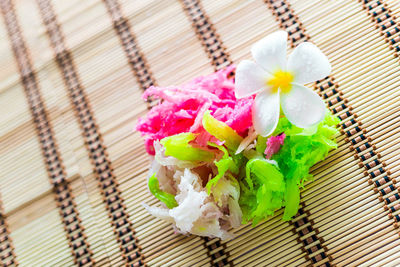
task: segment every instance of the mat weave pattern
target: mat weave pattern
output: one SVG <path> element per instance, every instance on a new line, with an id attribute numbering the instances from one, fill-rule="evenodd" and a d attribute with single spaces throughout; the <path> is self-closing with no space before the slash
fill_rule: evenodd
<path id="1" fill-rule="evenodd" d="M 341 0 L 335 1 L 267 0 L 235 1 L 189 0 L 144 1 L 100 0 L 0 0 L 1 16 L 0 27 L 0 261 L 3 266 L 357 266 L 400 266 L 400 195 L 399 191 L 400 159 L 400 64 L 400 2 L 393 0 Z M 314 179 L 301 190 L 301 209 L 291 222 L 281 222 L 282 211 L 258 226 L 244 225 L 232 231 L 236 237 L 228 241 L 176 234 L 169 224 L 151 216 L 143 209 L 142 202 L 152 205 L 158 202 L 147 190 L 146 179 L 149 162 L 140 134 L 133 130 L 137 120 L 155 103 L 141 99 L 142 92 L 151 85 L 177 85 L 199 75 L 204 75 L 251 57 L 250 46 L 262 37 L 279 29 L 288 31 L 291 49 L 303 41 L 314 42 L 330 59 L 333 69 L 331 76 L 310 85 L 326 102 L 327 107 L 341 119 L 338 149 L 330 153 L 327 159 L 312 168 Z"/>

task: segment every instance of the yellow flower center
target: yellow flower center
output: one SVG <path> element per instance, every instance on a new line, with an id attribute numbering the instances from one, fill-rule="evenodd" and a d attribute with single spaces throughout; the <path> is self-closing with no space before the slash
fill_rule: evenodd
<path id="1" fill-rule="evenodd" d="M 292 84 L 294 77 L 290 72 L 282 71 L 283 70 L 279 70 L 274 73 L 272 78 L 271 78 L 267 81 L 267 85 L 271 86 L 274 93 L 276 93 L 280 87 L 282 93 L 288 93 L 292 88 Z"/>

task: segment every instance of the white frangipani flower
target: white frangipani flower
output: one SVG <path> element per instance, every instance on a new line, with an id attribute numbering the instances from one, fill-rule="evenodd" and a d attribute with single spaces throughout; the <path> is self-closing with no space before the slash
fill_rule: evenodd
<path id="1" fill-rule="evenodd" d="M 322 121 L 325 115 L 325 104 L 318 94 L 303 85 L 324 78 L 330 74 L 331 70 L 331 66 L 327 58 L 314 44 L 307 42 L 302 43 L 296 47 L 286 61 L 287 35 L 286 31 L 278 31 L 267 36 L 253 45 L 251 50 L 252 55 L 256 62 L 245 60 L 239 63 L 236 70 L 235 83 L 235 94 L 237 98 L 243 98 L 257 93 L 253 109 L 253 121 L 254 127 L 257 133 L 263 136 L 267 136 L 273 133 L 277 125 L 280 114 L 280 105 L 283 112 L 290 122 L 299 127 L 306 128 L 314 125 Z"/>

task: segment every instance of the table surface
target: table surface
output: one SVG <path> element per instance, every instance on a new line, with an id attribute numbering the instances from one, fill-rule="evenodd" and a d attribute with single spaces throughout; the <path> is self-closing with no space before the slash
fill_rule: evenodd
<path id="1" fill-rule="evenodd" d="M 0 22 L 0 258 L 3 265 L 40 266 L 118 266 L 125 265 L 230 266 L 388 265 L 400 265 L 399 215 L 400 205 L 398 190 L 400 152 L 398 139 L 400 135 L 400 70 L 398 53 L 400 48 L 400 2 L 395 0 L 366 1 L 346 0 L 253 0 L 249 1 L 229 0 L 168 0 L 162 1 L 80 0 L 0 0 L 2 15 Z M 170 225 L 147 214 L 141 203 L 156 205 L 157 201 L 146 189 L 146 179 L 149 162 L 140 134 L 134 130 L 137 119 L 145 115 L 151 104 L 140 99 L 144 89 L 151 85 L 178 85 L 196 76 L 204 75 L 251 57 L 250 48 L 254 42 L 279 29 L 289 31 L 289 43 L 294 46 L 304 41 L 314 42 L 328 57 L 333 67 L 332 76 L 311 85 L 325 100 L 330 110 L 342 119 L 338 149 L 330 153 L 327 159 L 313 167 L 314 181 L 307 183 L 301 192 L 301 210 L 291 222 L 281 222 L 282 211 L 255 227 L 245 225 L 232 231 L 237 237 L 228 241 L 176 234 Z"/>

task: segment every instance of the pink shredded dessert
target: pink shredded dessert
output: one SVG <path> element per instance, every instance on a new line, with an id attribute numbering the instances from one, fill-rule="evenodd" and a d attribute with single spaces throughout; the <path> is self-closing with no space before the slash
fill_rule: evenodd
<path id="1" fill-rule="evenodd" d="M 212 138 L 204 129 L 203 131 L 201 122 L 204 114 L 208 109 L 217 120 L 224 122 L 242 136 L 246 136 L 248 130 L 252 125 L 252 115 L 251 111 L 255 97 L 251 97 L 240 99 L 236 99 L 234 93 L 234 79 L 229 75 L 235 70 L 235 66 L 232 66 L 207 76 L 198 77 L 186 84 L 180 86 L 162 87 L 149 87 L 143 95 L 144 100 L 150 97 L 161 99 L 161 103 L 150 110 L 146 118 L 139 119 L 136 129 L 141 132 L 145 139 L 146 150 L 149 154 L 154 155 L 154 148 L 153 144 L 155 140 L 160 140 L 165 137 L 184 132 L 201 133 L 196 139 L 197 144 L 204 145 Z"/>

